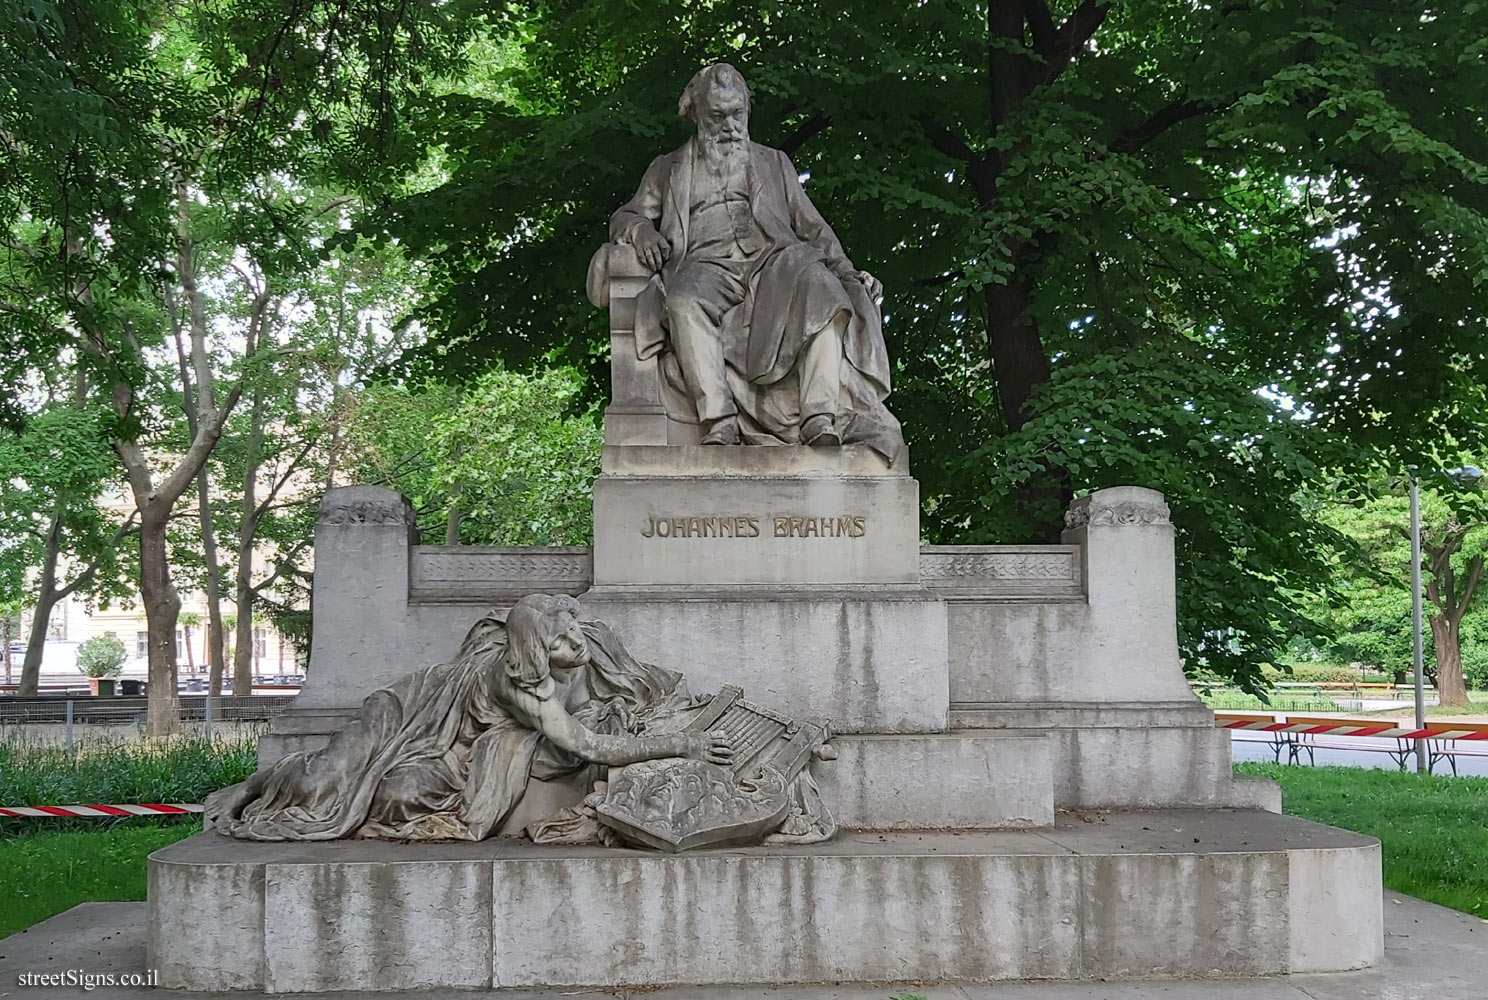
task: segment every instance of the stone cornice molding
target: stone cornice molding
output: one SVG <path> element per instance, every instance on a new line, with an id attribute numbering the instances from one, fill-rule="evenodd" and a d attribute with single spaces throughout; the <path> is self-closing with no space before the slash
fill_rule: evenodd
<path id="1" fill-rule="evenodd" d="M 1085 498 L 1076 501 L 1066 513 L 1065 526 L 1070 529 L 1094 526 L 1166 525 L 1171 523 L 1169 505 L 1160 499 L 1150 501 L 1128 500 L 1113 502 L 1102 502 L 1098 499 Z"/>

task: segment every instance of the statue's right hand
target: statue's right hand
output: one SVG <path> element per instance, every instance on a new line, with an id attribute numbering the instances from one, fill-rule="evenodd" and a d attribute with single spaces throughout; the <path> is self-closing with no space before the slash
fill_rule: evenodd
<path id="1" fill-rule="evenodd" d="M 670 252 L 670 244 L 651 226 L 644 226 L 633 234 L 631 241 L 642 265 L 652 271 L 659 271 Z"/>
<path id="2" fill-rule="evenodd" d="M 689 737 L 688 757 L 726 767 L 733 763 L 736 751 L 732 738 L 728 733 L 722 730 L 716 730 L 703 734 L 694 734 Z"/>

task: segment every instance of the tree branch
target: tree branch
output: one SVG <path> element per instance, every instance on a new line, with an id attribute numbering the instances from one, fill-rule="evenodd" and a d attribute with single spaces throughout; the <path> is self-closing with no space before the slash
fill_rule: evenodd
<path id="1" fill-rule="evenodd" d="M 1227 109 L 1232 102 L 1221 104 L 1204 103 L 1183 98 L 1175 101 L 1156 112 L 1145 121 L 1119 135 L 1110 145 L 1112 151 L 1120 153 L 1131 153 L 1141 148 L 1170 128 L 1187 120 Z"/>
<path id="2" fill-rule="evenodd" d="M 56 592 L 56 600 L 64 600 L 81 587 L 88 585 L 95 576 L 103 561 L 102 557 L 94 560 L 70 583 Z M 137 530 L 134 523 L 139 511 L 137 506 L 114 533 L 106 544 L 105 551 L 113 550 L 123 539 Z"/>
<path id="3" fill-rule="evenodd" d="M 922 129 L 934 147 L 945 155 L 970 165 L 977 161 L 977 155 L 967 144 L 962 137 L 941 124 L 927 114 L 922 114 L 916 117 Z"/>
<path id="4" fill-rule="evenodd" d="M 1480 554 L 1470 562 L 1468 577 L 1464 585 L 1461 597 L 1457 605 L 1457 611 L 1453 621 L 1454 626 L 1460 621 L 1470 607 L 1478 586 L 1483 576 L 1485 565 L 1485 557 Z"/>
<path id="5" fill-rule="evenodd" d="M 1044 51 L 1054 44 L 1056 30 L 1050 10 L 1044 0 L 1024 0 L 1023 7 L 1024 15 L 1030 30 L 1035 51 Z"/>
<path id="6" fill-rule="evenodd" d="M 782 141 L 779 148 L 789 156 L 793 156 L 796 151 L 821 132 L 830 127 L 832 118 L 824 112 L 818 109 L 808 120 L 804 122 L 789 136 Z"/>
<path id="7" fill-rule="evenodd" d="M 1065 70 L 1103 22 L 1110 8 L 1110 0 L 1084 0 L 1056 31 L 1047 48 L 1038 50 L 1047 64 L 1041 83 L 1052 83 Z"/>

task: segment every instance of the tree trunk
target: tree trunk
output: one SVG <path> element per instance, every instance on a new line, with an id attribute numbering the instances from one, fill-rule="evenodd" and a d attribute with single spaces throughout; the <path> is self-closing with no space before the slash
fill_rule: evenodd
<path id="1" fill-rule="evenodd" d="M 12 681 L 12 665 L 10 648 L 13 635 L 13 623 L 9 614 L 0 615 L 0 654 L 4 660 L 5 683 L 9 685 Z"/>
<path id="2" fill-rule="evenodd" d="M 1050 367 L 1036 323 L 1027 313 L 1033 294 L 1032 279 L 1020 273 L 1013 276 L 1007 285 L 989 284 L 983 292 L 987 310 L 988 350 L 996 379 L 1002 415 L 1008 432 L 1015 432 L 1026 423 L 1030 415 L 1027 405 L 1034 389 L 1050 378 Z"/>
<path id="3" fill-rule="evenodd" d="M 255 386 L 250 407 L 242 490 L 242 516 L 239 533 L 234 598 L 237 608 L 237 643 L 234 656 L 233 693 L 239 697 L 252 694 L 252 628 L 254 593 L 252 583 L 253 555 L 258 519 L 257 481 L 261 460 L 263 425 L 262 391 Z"/>
<path id="4" fill-rule="evenodd" d="M 1031 416 L 1028 405 L 1034 390 L 1049 379 L 1052 370 L 1036 323 L 1027 311 L 1034 295 L 1032 279 L 1021 271 L 1013 276 L 1007 285 L 989 284 L 984 291 L 987 320 L 988 351 L 996 380 L 1001 413 L 1008 434 L 1019 430 Z M 1049 469 L 1046 481 L 1029 484 L 1019 491 L 1018 504 L 1030 521 L 1031 531 L 1028 542 L 1058 544 L 1063 528 L 1063 515 L 1072 494 L 1067 474 L 1060 470 Z"/>
<path id="5" fill-rule="evenodd" d="M 1468 696 L 1460 653 L 1460 636 L 1456 623 L 1446 616 L 1438 615 L 1430 618 L 1437 673 L 1437 685 L 1440 705 L 1467 708 L 1472 706 Z"/>
<path id="6" fill-rule="evenodd" d="M 183 644 L 186 654 L 188 669 L 188 673 L 194 675 L 196 668 L 194 658 L 194 651 L 192 647 L 192 642 L 191 627 L 183 625 L 181 630 L 183 637 Z"/>
<path id="7" fill-rule="evenodd" d="M 207 625 L 209 670 L 208 693 L 214 695 L 220 694 L 225 670 L 224 640 L 221 604 L 221 572 L 209 499 L 207 470 L 205 464 L 198 476 L 200 522 L 206 573 L 205 590 L 208 619 Z"/>
<path id="8" fill-rule="evenodd" d="M 46 538 L 35 609 L 33 613 L 31 629 L 23 662 L 18 696 L 28 698 L 37 697 L 45 642 L 50 616 L 60 595 L 56 586 L 56 572 L 60 551 L 61 520 L 59 515 L 53 515 Z"/>
<path id="9" fill-rule="evenodd" d="M 247 573 L 240 564 L 237 591 L 238 609 L 234 655 L 233 694 L 239 696 L 251 695 L 252 691 L 252 602 L 253 596 Z"/>
<path id="10" fill-rule="evenodd" d="M 179 702 L 177 690 L 177 668 L 174 637 L 181 601 L 171 581 L 166 533 L 169 510 L 142 510 L 140 533 L 140 583 L 148 630 L 148 698 L 147 711 L 148 733 L 153 737 L 171 734 L 179 729 Z"/>

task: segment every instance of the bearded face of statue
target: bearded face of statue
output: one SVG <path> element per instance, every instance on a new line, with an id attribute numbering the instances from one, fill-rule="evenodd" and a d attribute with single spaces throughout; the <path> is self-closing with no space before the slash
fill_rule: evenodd
<path id="1" fill-rule="evenodd" d="M 699 140 L 705 157 L 713 162 L 725 162 L 742 155 L 747 146 L 749 105 L 747 92 L 738 87 L 718 86 L 710 88 L 696 110 L 696 120 Z"/>

